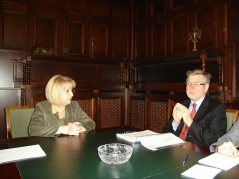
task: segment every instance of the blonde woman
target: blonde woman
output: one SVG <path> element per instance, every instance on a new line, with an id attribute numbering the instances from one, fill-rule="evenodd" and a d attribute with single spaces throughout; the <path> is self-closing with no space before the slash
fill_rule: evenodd
<path id="1" fill-rule="evenodd" d="M 95 122 L 82 110 L 77 101 L 72 101 L 73 94 L 72 89 L 76 87 L 76 84 L 74 80 L 68 77 L 59 75 L 54 75 L 48 82 L 45 89 L 45 95 L 47 99 L 46 101 L 38 102 L 35 107 L 35 110 L 31 118 L 29 126 L 29 135 L 32 136 L 53 137 L 60 134 L 73 135 L 78 135 L 83 132 L 88 131 L 95 129 Z"/>

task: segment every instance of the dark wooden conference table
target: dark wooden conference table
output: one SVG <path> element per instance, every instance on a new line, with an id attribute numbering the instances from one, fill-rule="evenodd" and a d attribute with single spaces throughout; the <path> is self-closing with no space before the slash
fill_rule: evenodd
<path id="1" fill-rule="evenodd" d="M 189 143 L 183 145 L 166 148 L 155 151 L 148 150 L 140 144 L 132 144 L 120 139 L 117 139 L 116 134 L 125 132 L 125 130 L 115 130 L 96 132 L 91 132 L 87 134 L 82 134 L 78 136 L 61 136 L 54 138 L 43 138 L 33 137 L 10 140 L 0 139 L 0 149 L 12 148 L 25 146 L 39 144 L 46 154 L 46 157 L 25 160 L 3 164 L 0 164 L 0 178 L 19 179 L 17 178 L 30 179 L 32 178 L 37 179 L 55 179 L 53 178 L 62 179 L 108 179 L 112 178 L 141 179 L 145 178 L 150 179 L 168 178 L 172 179 L 182 178 L 181 173 L 185 171 L 197 163 L 199 159 L 203 158 L 210 154 L 208 148 L 201 146 Z M 116 165 L 106 164 L 99 158 L 97 150 L 98 146 L 109 143 L 123 143 L 132 145 L 133 149 L 133 153 L 129 161 L 124 164 Z M 215 178 L 238 178 L 239 174 L 239 165 L 227 171 L 221 171 Z M 182 162 L 187 153 L 189 157 L 185 165 Z"/>

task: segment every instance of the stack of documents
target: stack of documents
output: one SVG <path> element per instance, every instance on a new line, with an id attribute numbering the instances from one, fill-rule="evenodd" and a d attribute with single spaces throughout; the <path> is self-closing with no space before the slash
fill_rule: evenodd
<path id="1" fill-rule="evenodd" d="M 238 164 L 239 164 L 239 157 L 235 158 L 228 157 L 218 153 L 214 153 L 204 158 L 199 160 L 198 163 L 203 165 L 199 165 L 197 164 L 195 165 L 186 171 L 181 174 L 181 175 L 193 178 L 201 178 L 206 179 L 213 178 L 219 173 L 223 170 L 227 171 Z"/>
<path id="2" fill-rule="evenodd" d="M 145 147 L 149 149 L 154 151 L 159 149 L 162 148 L 168 147 L 185 143 L 183 140 L 171 133 L 164 133 L 162 134 L 154 132 L 149 130 L 144 130 L 146 131 L 128 133 L 124 134 L 116 134 L 116 136 L 122 139 L 126 140 L 130 142 L 134 142 L 134 143 L 138 141 Z"/>
<path id="3" fill-rule="evenodd" d="M 0 164 L 14 161 L 23 160 L 32 158 L 43 157 L 47 155 L 45 153 L 39 145 L 31 145 L 33 146 L 28 146 L 15 148 L 0 150 Z"/>
<path id="4" fill-rule="evenodd" d="M 215 154 L 212 154 L 198 161 L 199 164 L 201 164 L 217 168 L 224 170 L 228 170 L 235 166 L 235 165 L 239 164 L 239 157 L 235 158 L 233 158 L 217 153 L 213 153 Z"/>
<path id="5" fill-rule="evenodd" d="M 221 170 L 219 169 L 214 168 L 200 165 L 197 164 L 195 165 L 181 174 L 183 176 L 190 177 L 190 178 L 207 179 L 213 179 L 217 174 L 221 172 Z"/>

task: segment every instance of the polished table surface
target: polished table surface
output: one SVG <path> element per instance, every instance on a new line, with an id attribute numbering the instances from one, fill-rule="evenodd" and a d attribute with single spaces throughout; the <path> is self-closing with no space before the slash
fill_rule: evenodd
<path id="1" fill-rule="evenodd" d="M 94 179 L 101 178 L 105 179 L 110 178 L 123 178 L 132 179 L 147 178 L 151 179 L 155 178 L 182 178 L 181 173 L 197 163 L 199 159 L 206 157 L 209 153 L 208 148 L 203 147 L 193 144 L 188 143 L 188 144 L 161 149 L 156 151 L 152 151 L 145 148 L 140 144 L 132 144 L 120 139 L 116 139 L 116 133 L 122 133 L 124 130 L 113 130 L 115 131 L 110 131 L 82 134 L 78 136 L 62 136 L 55 138 L 31 138 L 21 141 L 7 141 L 10 148 L 39 144 L 46 154 L 46 157 L 15 162 L 0 165 L 0 174 L 1 178 L 35 178 L 33 179 L 42 178 L 50 179 L 59 178 L 75 179 L 73 178 Z M 133 149 L 133 154 L 129 161 L 124 164 L 116 165 L 107 164 L 101 161 L 98 155 L 97 149 L 100 145 L 109 143 L 123 143 L 132 145 Z M 237 166 L 228 171 L 223 171 L 215 178 L 234 178 L 238 177 L 239 170 L 239 166 Z M 186 154 L 190 155 L 185 165 L 181 164 Z M 3 141 L 0 147 L 2 148 L 6 147 Z M 11 173 L 8 172 L 12 169 Z"/>

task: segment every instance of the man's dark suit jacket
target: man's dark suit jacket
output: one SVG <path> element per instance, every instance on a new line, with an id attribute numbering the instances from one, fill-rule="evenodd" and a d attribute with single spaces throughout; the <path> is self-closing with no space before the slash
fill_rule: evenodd
<path id="1" fill-rule="evenodd" d="M 216 100 L 208 96 L 205 96 L 205 98 L 201 104 L 198 110 L 188 131 L 187 137 L 186 137 L 185 141 L 186 141 L 206 146 L 210 146 L 213 143 L 217 141 L 220 137 L 226 133 L 227 125 L 226 113 L 224 104 L 223 104 Z M 176 131 L 173 130 L 172 124 L 173 120 L 173 115 L 165 127 L 163 131 L 163 133 L 170 132 L 176 135 L 177 136 L 179 136 L 184 124 L 183 120 L 183 118 L 178 127 Z M 190 103 L 190 99 L 188 99 L 184 101 L 183 100 L 182 104 L 187 107 L 189 108 Z"/>

